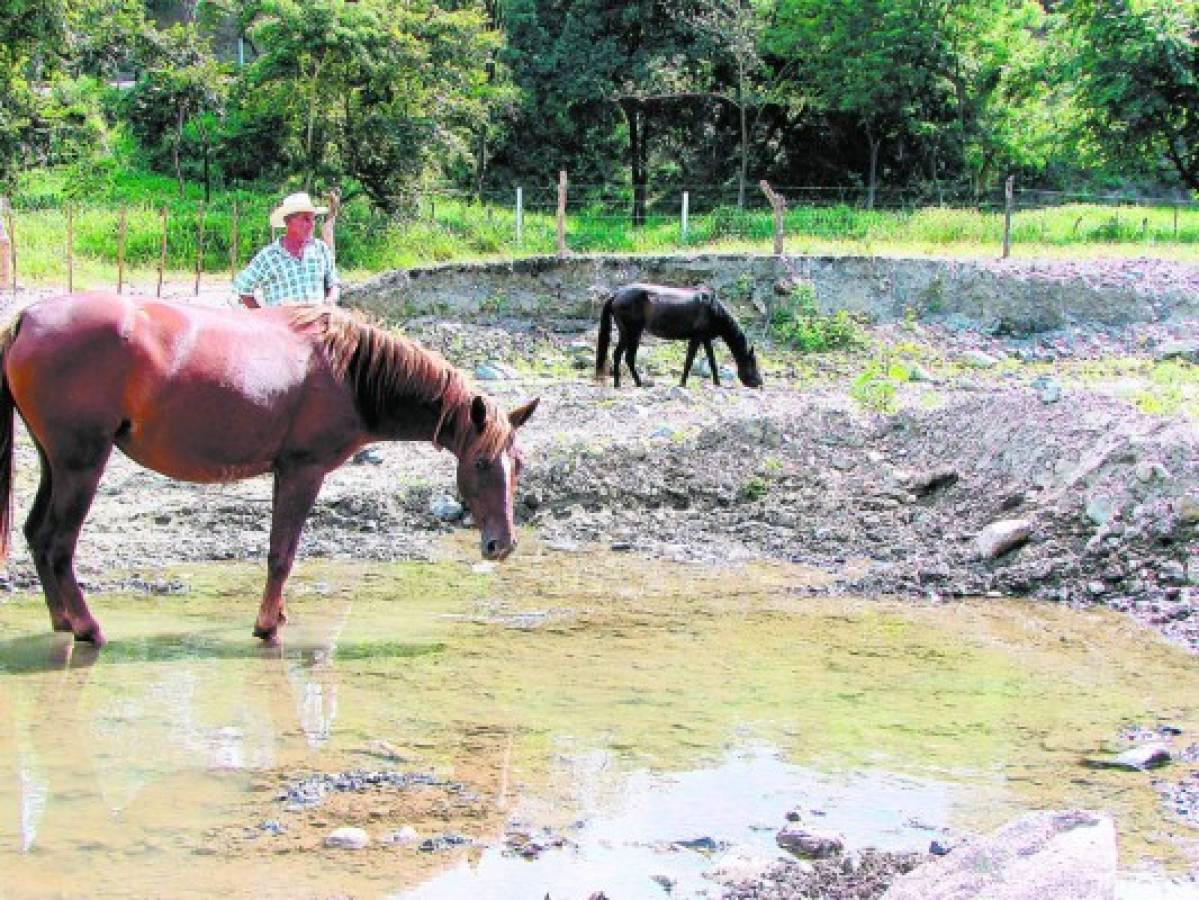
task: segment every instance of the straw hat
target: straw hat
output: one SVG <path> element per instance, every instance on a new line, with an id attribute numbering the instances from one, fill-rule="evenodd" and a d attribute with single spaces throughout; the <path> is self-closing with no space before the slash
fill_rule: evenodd
<path id="1" fill-rule="evenodd" d="M 288 195 L 277 208 L 270 213 L 270 226 L 278 228 L 286 227 L 285 218 L 296 213 L 309 212 L 320 215 L 328 211 L 327 207 L 314 205 L 307 191 Z"/>

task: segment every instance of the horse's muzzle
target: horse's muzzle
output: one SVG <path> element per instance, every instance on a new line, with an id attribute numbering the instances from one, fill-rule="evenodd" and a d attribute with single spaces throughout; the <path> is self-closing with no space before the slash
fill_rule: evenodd
<path id="1" fill-rule="evenodd" d="M 517 543 L 516 538 L 506 542 L 493 538 L 482 537 L 480 546 L 483 557 L 488 560 L 499 561 L 508 557 L 516 547 Z"/>

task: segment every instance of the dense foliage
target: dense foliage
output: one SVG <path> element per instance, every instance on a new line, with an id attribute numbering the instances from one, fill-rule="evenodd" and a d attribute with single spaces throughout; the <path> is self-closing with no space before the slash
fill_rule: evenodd
<path id="1" fill-rule="evenodd" d="M 591 186 L 620 187 L 639 223 L 657 194 L 691 187 L 697 209 L 742 204 L 760 177 L 777 184 L 857 188 L 866 207 L 886 190 L 924 199 L 977 196 L 1017 173 L 1023 185 L 1059 188 L 1110 186 L 1152 191 L 1199 189 L 1199 2 L 1188 0 L 646 0 L 619 4 L 585 0 L 0 0 L 0 182 L 12 183 L 18 171 L 66 162 L 100 183 L 124 168 L 153 168 L 185 184 L 323 189 L 337 183 L 389 215 L 413 209 L 417 193 L 433 181 L 480 193 L 491 186 L 550 185 L 564 168 L 586 198 Z"/>

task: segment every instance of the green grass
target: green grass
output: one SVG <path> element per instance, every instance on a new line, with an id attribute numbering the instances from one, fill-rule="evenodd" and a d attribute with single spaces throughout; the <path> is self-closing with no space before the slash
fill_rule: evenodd
<path id="1" fill-rule="evenodd" d="M 167 271 L 177 277 L 196 271 L 202 187 L 187 183 L 181 197 L 175 180 L 150 173 L 115 170 L 95 174 L 57 168 L 26 173 L 13 197 L 18 277 L 23 282 L 66 282 L 68 207 L 74 217 L 74 274 L 77 287 L 115 280 L 120 209 L 127 214 L 126 267 L 132 280 L 144 279 L 157 270 L 162 242 L 162 210 L 167 210 Z M 526 211 L 518 242 L 514 207 L 475 203 L 455 197 L 424 195 L 415 214 L 394 219 L 371 209 L 362 196 L 347 203 L 339 222 L 337 242 L 339 265 L 351 279 L 374 272 L 444 261 L 505 258 L 556 253 L 556 222 L 551 212 Z M 866 210 L 845 206 L 798 206 L 786 212 L 786 251 L 795 254 L 828 254 L 998 256 L 1004 219 L 999 212 L 934 207 L 911 210 Z M 1199 209 L 1118 207 L 1078 204 L 1014 214 L 1011 253 L 1018 257 L 1151 256 L 1199 260 Z M 771 252 L 773 227 L 770 212 L 724 207 L 691 216 L 685 239 L 675 215 L 651 215 L 641 229 L 632 227 L 625 209 L 594 206 L 570 211 L 567 227 L 567 247 L 579 253 Z M 202 270 L 211 275 L 242 266 L 271 237 L 267 214 L 282 190 L 216 192 L 204 209 Z M 238 224 L 237 250 L 231 255 L 231 234 L 235 205 Z"/>

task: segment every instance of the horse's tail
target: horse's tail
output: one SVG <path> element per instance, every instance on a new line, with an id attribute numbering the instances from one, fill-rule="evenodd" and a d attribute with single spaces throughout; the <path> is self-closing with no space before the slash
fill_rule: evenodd
<path id="1" fill-rule="evenodd" d="M 615 298 L 614 294 L 607 299 L 602 308 L 596 354 L 595 378 L 601 381 L 608 373 L 608 354 L 611 338 L 613 315 L 613 305 Z"/>
<path id="2" fill-rule="evenodd" d="M 15 339 L 19 328 L 20 316 L 16 316 L 0 333 L 0 561 L 6 559 L 9 551 L 12 515 L 12 497 L 14 442 L 14 415 L 15 405 L 4 368 L 4 358 Z"/>

